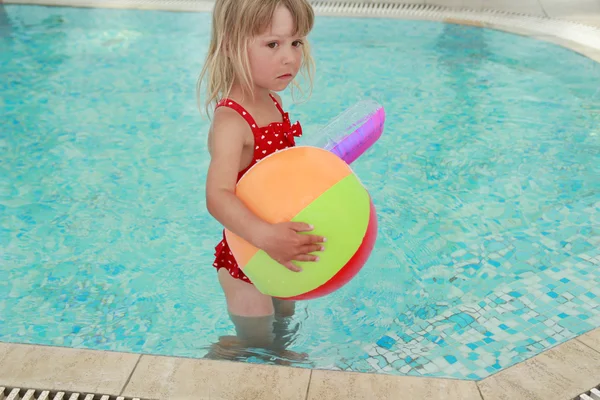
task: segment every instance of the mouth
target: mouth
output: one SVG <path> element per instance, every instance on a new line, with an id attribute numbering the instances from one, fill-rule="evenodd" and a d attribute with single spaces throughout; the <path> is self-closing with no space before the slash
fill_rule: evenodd
<path id="1" fill-rule="evenodd" d="M 278 79 L 290 79 L 292 78 L 292 74 L 286 74 L 279 76 Z"/>

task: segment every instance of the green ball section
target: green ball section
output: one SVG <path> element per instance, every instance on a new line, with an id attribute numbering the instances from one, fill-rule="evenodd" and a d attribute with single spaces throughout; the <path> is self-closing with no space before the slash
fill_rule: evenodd
<path id="1" fill-rule="evenodd" d="M 267 295 L 284 298 L 299 295 L 315 289 L 331 279 L 352 257 L 363 241 L 370 215 L 370 203 L 369 194 L 354 174 L 350 174 L 339 181 L 297 214 L 292 220 L 296 222 L 305 222 L 314 226 L 315 230 L 307 233 L 324 236 L 327 240 L 324 244 L 326 250 L 318 253 L 320 259 L 316 262 L 294 262 L 304 270 L 300 272 L 293 272 L 276 262 L 261 249 L 254 255 L 243 269 L 245 273 L 260 292 Z"/>

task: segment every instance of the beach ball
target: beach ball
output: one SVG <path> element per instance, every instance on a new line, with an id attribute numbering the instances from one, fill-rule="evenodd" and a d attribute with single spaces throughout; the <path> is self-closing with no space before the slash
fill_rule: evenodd
<path id="1" fill-rule="evenodd" d="M 236 185 L 236 195 L 251 211 L 267 222 L 278 223 L 291 221 L 311 224 L 315 230 L 306 233 L 324 236 L 327 240 L 324 244 L 325 250 L 319 253 L 319 262 L 293 261 L 304 270 L 300 272 L 291 271 L 268 256 L 266 252 L 255 247 L 229 230 L 225 230 L 226 239 L 239 266 L 261 293 L 286 300 L 304 300 L 317 298 L 331 293 L 349 282 L 360 270 L 367 260 L 374 246 L 377 232 L 377 219 L 375 209 L 369 194 L 347 163 L 333 153 L 321 148 L 309 146 L 298 146 L 276 152 L 259 161 L 245 173 Z"/>

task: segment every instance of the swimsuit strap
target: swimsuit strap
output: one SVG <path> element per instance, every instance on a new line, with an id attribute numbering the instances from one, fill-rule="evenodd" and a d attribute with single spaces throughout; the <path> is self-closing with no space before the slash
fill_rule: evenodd
<path id="1" fill-rule="evenodd" d="M 243 117 L 250 126 L 253 132 L 258 128 L 256 123 L 253 117 L 239 104 L 232 99 L 224 98 L 217 103 L 215 109 L 219 107 L 224 106 L 230 108 L 234 110 Z"/>
<path id="2" fill-rule="evenodd" d="M 269 94 L 269 95 L 275 104 L 277 108 L 282 115 L 283 117 L 286 114 L 279 103 L 274 96 L 270 93 Z"/>

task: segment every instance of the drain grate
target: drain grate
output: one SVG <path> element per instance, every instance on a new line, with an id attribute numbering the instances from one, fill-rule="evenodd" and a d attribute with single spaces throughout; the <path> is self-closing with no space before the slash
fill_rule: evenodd
<path id="1" fill-rule="evenodd" d="M 595 388 L 592 388 L 591 390 L 579 395 L 574 399 L 572 400 L 600 400 L 600 385 Z"/>
<path id="2" fill-rule="evenodd" d="M 148 400 L 146 399 L 100 394 L 84 393 L 61 391 L 41 390 L 5 387 L 0 386 L 0 400 Z"/>
<path id="3" fill-rule="evenodd" d="M 355 2 L 321 1 L 316 1 L 311 1 L 311 4 L 315 10 L 326 13 L 329 12 L 338 13 L 342 12 L 360 14 L 389 15 L 393 13 L 404 13 L 409 12 L 428 13 L 434 11 L 441 11 L 447 8 L 435 5 L 415 4 L 376 2 Z"/>

